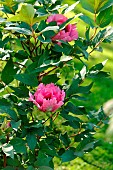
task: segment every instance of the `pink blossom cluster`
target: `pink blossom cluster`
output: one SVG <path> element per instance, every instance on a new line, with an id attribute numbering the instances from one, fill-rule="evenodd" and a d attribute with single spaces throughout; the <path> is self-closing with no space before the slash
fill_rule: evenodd
<path id="1" fill-rule="evenodd" d="M 54 85 L 54 83 L 52 83 L 45 85 L 43 83 L 39 84 L 39 85 L 35 93 L 34 94 L 33 96 L 30 92 L 29 97 L 30 95 L 29 101 L 32 101 L 38 108 L 40 110 L 44 112 L 48 111 L 53 112 L 57 110 L 59 108 L 64 104 L 65 93 L 64 90 L 62 90 L 57 86 Z"/>
<path id="2" fill-rule="evenodd" d="M 78 39 L 78 33 L 76 29 L 76 25 L 74 24 L 68 24 L 64 29 L 60 31 L 54 36 L 52 38 L 53 41 L 62 40 L 66 42 L 70 42 L 70 41 Z M 47 20 L 48 23 L 55 21 L 57 24 L 58 25 L 60 25 L 67 21 L 68 18 L 61 14 L 54 14 L 50 16 L 49 16 Z"/>

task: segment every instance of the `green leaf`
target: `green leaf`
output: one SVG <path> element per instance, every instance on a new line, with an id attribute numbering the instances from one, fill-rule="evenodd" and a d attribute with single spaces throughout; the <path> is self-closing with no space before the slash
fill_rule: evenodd
<path id="1" fill-rule="evenodd" d="M 87 41 L 91 40 L 90 39 L 90 27 L 91 26 L 87 27 L 86 28 L 85 36 Z"/>
<path id="2" fill-rule="evenodd" d="M 77 147 L 76 146 L 76 151 L 88 151 L 86 150 L 90 148 L 91 145 L 91 149 L 92 148 L 92 144 L 90 145 L 89 146 L 87 149 L 88 144 L 93 143 L 91 142 L 95 143 L 95 142 L 92 136 L 85 135 L 83 138 L 83 140 L 81 140 L 81 141 Z"/>
<path id="3" fill-rule="evenodd" d="M 40 31 L 44 30 L 47 26 L 45 21 L 42 20 L 39 24 L 38 27 L 39 32 Z"/>
<path id="4" fill-rule="evenodd" d="M 62 55 L 60 59 L 60 61 L 65 62 L 73 59 L 72 58 L 71 56 Z"/>
<path id="5" fill-rule="evenodd" d="M 96 120 L 98 123 L 103 120 L 104 120 L 106 116 L 105 116 L 102 106 L 101 109 L 100 107 L 98 111 L 96 111 L 94 110 L 89 112 L 88 114 L 90 115 L 87 115 L 91 118 L 96 119 Z"/>
<path id="6" fill-rule="evenodd" d="M 44 128 L 42 127 L 37 128 L 37 132 L 36 130 L 38 136 L 44 136 Z"/>
<path id="7" fill-rule="evenodd" d="M 33 19 L 33 24 L 32 22 L 33 25 L 38 22 L 42 22 L 40 21 L 47 19 L 48 15 L 42 15 L 44 16 L 39 16 Z"/>
<path id="8" fill-rule="evenodd" d="M 50 67 L 50 65 L 51 64 L 47 63 L 48 64 L 44 63 L 42 65 L 38 66 L 37 60 L 36 62 L 34 62 L 28 66 L 26 70 L 25 69 L 25 73 L 30 73 L 28 74 L 33 73 L 39 73 L 44 71 Z"/>
<path id="9" fill-rule="evenodd" d="M 7 158 L 7 165 L 11 166 L 12 167 L 17 167 L 21 166 L 21 163 L 19 159 L 18 161 L 18 159 L 15 155 L 14 159 L 10 158 Z M 11 168 L 7 169 L 10 170 L 10 169 Z"/>
<path id="10" fill-rule="evenodd" d="M 37 129 L 44 126 L 42 124 L 42 119 L 41 121 L 39 121 L 32 125 L 30 125 L 30 127 L 37 128 Z"/>
<path id="11" fill-rule="evenodd" d="M 111 13 L 112 15 L 112 7 L 111 7 L 109 8 L 108 8 L 99 13 L 99 14 L 96 19 L 96 23 L 102 28 L 108 25 L 109 25 L 112 20 L 113 15 L 112 17 Z"/>
<path id="12" fill-rule="evenodd" d="M 51 38 L 46 37 L 42 35 L 40 36 L 38 36 L 38 40 L 42 42 L 43 43 L 51 43 Z"/>
<path id="13" fill-rule="evenodd" d="M 94 43 L 94 48 L 97 44 L 98 46 L 98 43 L 103 41 L 104 42 L 109 42 L 113 41 L 113 27 L 109 26 L 108 27 L 104 29 L 99 31 L 95 37 L 92 42 L 93 45 Z"/>
<path id="14" fill-rule="evenodd" d="M 61 139 L 63 143 L 67 148 L 71 142 L 71 140 L 70 140 L 68 135 L 67 132 L 65 134 L 61 134 L 60 137 L 60 141 Z"/>
<path id="15" fill-rule="evenodd" d="M 29 74 L 31 73 L 27 74 L 19 74 L 15 75 L 15 78 L 21 82 L 27 85 L 32 86 L 37 86 L 38 84 L 37 75 L 38 74 L 34 73 Z"/>
<path id="16" fill-rule="evenodd" d="M 19 122 L 11 121 L 11 126 L 16 132 L 18 129 L 21 125 L 21 120 L 17 121 Z"/>
<path id="17" fill-rule="evenodd" d="M 1 99 L 0 100 L 0 106 L 10 106 L 10 103 L 6 100 L 8 99 L 3 98 Z"/>
<path id="18" fill-rule="evenodd" d="M 41 166 L 37 169 L 40 170 L 54 170 L 52 168 L 45 166 Z"/>
<path id="19" fill-rule="evenodd" d="M 75 129 L 81 128 L 80 127 L 80 123 L 77 121 L 76 120 L 73 116 L 73 120 L 69 121 L 66 121 L 62 123 L 62 125 L 69 126 Z"/>
<path id="20" fill-rule="evenodd" d="M 40 144 L 40 148 L 41 152 L 42 152 L 47 155 L 52 157 L 56 156 L 56 150 L 53 145 L 53 143 L 50 143 L 50 141 L 46 139 L 46 140 L 41 141 L 39 144 Z"/>
<path id="21" fill-rule="evenodd" d="M 91 68 L 89 69 L 89 73 L 91 73 L 94 72 L 92 73 L 96 72 L 100 72 L 98 71 L 102 70 L 106 63 L 108 59 L 106 60 L 101 63 L 97 64 Z"/>
<path id="22" fill-rule="evenodd" d="M 48 14 L 47 9 L 46 9 L 42 6 L 41 8 L 41 5 L 39 9 L 38 8 L 36 13 L 40 16 L 43 16 L 47 14 Z"/>
<path id="23" fill-rule="evenodd" d="M 80 0 L 80 2 L 83 8 L 93 13 L 97 13 L 100 12 L 105 9 L 113 5 L 113 1 L 111 0 L 89 0 L 91 1 L 87 0 Z"/>
<path id="24" fill-rule="evenodd" d="M 64 108 L 63 113 L 65 116 L 65 112 L 68 113 L 70 112 L 76 115 L 86 114 L 86 110 L 85 112 L 84 107 L 80 106 L 76 106 L 76 105 L 70 102 L 69 101 L 65 107 Z M 79 120 L 80 122 L 80 119 Z"/>
<path id="25" fill-rule="evenodd" d="M 28 35 L 32 35 L 32 32 L 29 30 L 25 28 L 17 27 L 7 27 L 3 29 L 5 30 L 9 30 L 17 32 L 23 34 Z"/>
<path id="26" fill-rule="evenodd" d="M 90 131 L 86 130 L 84 131 L 79 134 L 78 134 L 74 137 L 74 141 L 77 142 L 79 142 L 87 138 L 87 136 L 93 136 L 88 132 Z"/>
<path id="27" fill-rule="evenodd" d="M 35 3 L 36 0 L 25 0 L 26 3 Z M 18 0 L 19 2 L 20 4 L 20 0 Z"/>
<path id="28" fill-rule="evenodd" d="M 27 142 L 28 145 L 31 150 L 34 151 L 35 148 L 37 143 L 37 140 L 35 135 L 31 133 L 28 133 L 26 138 Z"/>
<path id="29" fill-rule="evenodd" d="M 102 42 L 107 42 L 111 43 L 113 40 L 113 27 L 110 27 L 110 26 L 106 28 L 106 33 L 104 37 L 104 41 Z"/>
<path id="30" fill-rule="evenodd" d="M 33 20 L 35 13 L 35 11 L 32 5 L 30 4 L 23 4 L 20 11 L 19 10 L 19 14 L 17 14 L 14 16 L 7 19 L 9 21 L 22 21 L 30 25 L 31 27 L 33 24 Z"/>
<path id="31" fill-rule="evenodd" d="M 25 98 L 29 96 L 29 91 L 27 87 L 26 86 L 22 86 L 22 85 L 18 87 L 16 87 L 10 86 L 10 88 L 14 91 L 13 94 L 14 94 L 20 98 Z"/>
<path id="32" fill-rule="evenodd" d="M 16 169 L 9 166 L 7 166 L 7 167 L 2 170 L 14 170 Z"/>
<path id="33" fill-rule="evenodd" d="M 93 28 L 95 27 L 95 23 L 93 19 L 92 20 L 89 16 L 83 15 L 82 15 L 78 17 L 86 23 Z"/>
<path id="34" fill-rule="evenodd" d="M 80 142 L 76 149 L 78 151 L 83 151 L 85 154 L 86 150 L 87 152 L 93 150 L 96 146 L 98 142 L 98 140 L 93 141 L 95 140 L 94 139 L 87 136 L 87 138 L 86 138 Z"/>
<path id="35" fill-rule="evenodd" d="M 57 32 L 59 28 L 59 26 L 49 26 L 45 28 L 40 32 L 38 33 L 39 35 L 47 31 L 53 31 Z"/>
<path id="36" fill-rule="evenodd" d="M 86 145 L 83 150 L 88 152 L 89 151 L 93 150 L 95 147 L 95 141 L 93 142 L 91 142 Z"/>
<path id="37" fill-rule="evenodd" d="M 0 24 L 5 22 L 7 20 L 1 17 L 0 18 Z"/>
<path id="38" fill-rule="evenodd" d="M 31 73 L 32 74 L 41 72 L 51 67 L 53 68 L 53 66 L 60 66 L 58 65 L 64 61 L 67 61 L 71 59 L 73 57 L 66 56 L 68 57 L 64 57 L 60 60 L 62 61 L 58 61 L 56 62 L 53 60 L 48 60 L 44 61 L 42 65 L 38 66 L 37 63 L 38 62 L 35 62 L 28 66 L 28 67 L 25 72 L 27 73 Z"/>
<path id="39" fill-rule="evenodd" d="M 34 170 L 36 169 L 32 166 L 30 166 L 26 169 L 29 170 Z"/>
<path id="40" fill-rule="evenodd" d="M 34 62 L 33 62 L 26 68 L 25 72 L 26 74 L 30 73 L 38 67 L 38 62 L 36 61 Z M 43 71 L 43 70 L 42 69 L 42 71 Z"/>
<path id="41" fill-rule="evenodd" d="M 7 113 L 12 119 L 17 120 L 17 115 L 15 111 L 11 109 L 11 106 L 10 105 L 6 106 L 8 105 L 0 105 L 0 113 L 5 114 L 3 113 Z"/>
<path id="42" fill-rule="evenodd" d="M 56 83 L 59 79 L 56 74 L 50 74 L 52 75 L 48 75 L 43 77 L 42 81 L 44 84 L 48 84 L 52 82 L 52 83 Z"/>
<path id="43" fill-rule="evenodd" d="M 63 110 L 61 114 L 62 117 L 67 120 L 71 122 L 76 121 L 77 122 L 81 122 L 81 120 L 77 117 L 71 115 L 67 113 L 67 110 Z M 71 112 L 74 113 L 74 112 L 75 111 Z M 79 124 L 76 125 L 79 126 Z M 75 114 L 76 114 L 76 113 L 75 112 Z"/>
<path id="44" fill-rule="evenodd" d="M 62 44 L 62 46 L 57 45 L 59 44 L 54 44 L 53 51 L 58 52 L 63 52 L 65 55 L 60 58 L 70 58 L 70 59 L 73 57 L 69 56 L 71 51 L 73 50 L 71 49 L 73 49 L 71 45 L 67 43 L 62 41 L 61 39 L 60 41 Z"/>
<path id="45" fill-rule="evenodd" d="M 95 72 L 97 71 L 93 72 L 91 72 L 88 76 L 88 77 L 95 78 L 102 78 L 109 77 L 111 75 L 109 73 L 102 71 L 97 72 L 99 71 Z"/>
<path id="46" fill-rule="evenodd" d="M 64 109 L 61 114 L 62 117 L 68 121 L 63 122 L 62 124 L 66 126 L 70 126 L 74 128 L 75 129 L 79 128 L 80 126 L 80 122 L 83 122 L 78 118 L 69 114 L 67 114 L 67 110 L 65 111 Z M 76 112 L 74 113 L 74 111 L 71 113 L 77 114 Z"/>
<path id="47" fill-rule="evenodd" d="M 45 140 L 46 142 L 50 147 L 52 144 L 53 148 L 55 147 L 56 148 L 57 147 L 59 147 L 60 142 L 59 138 L 56 137 L 56 134 L 55 136 L 51 135 L 49 137 L 48 135 L 46 139 Z M 49 133 L 49 128 L 47 129 L 46 127 L 46 133 L 48 131 Z M 55 149 L 54 150 L 54 154 L 51 155 L 56 155 L 56 153 Z M 52 148 L 52 147 L 51 146 L 51 148 Z"/>
<path id="48" fill-rule="evenodd" d="M 75 14 L 75 16 L 68 19 L 63 23 L 61 24 L 59 28 L 60 28 L 60 30 L 64 29 L 66 26 L 67 25 L 77 16 Z"/>
<path id="49" fill-rule="evenodd" d="M 52 158 L 52 157 L 49 156 L 43 152 L 39 151 L 37 161 L 35 162 L 35 166 L 40 166 L 38 167 L 43 166 L 50 166 L 50 162 Z"/>
<path id="50" fill-rule="evenodd" d="M 18 70 L 14 69 L 14 65 L 12 59 L 9 59 L 4 68 L 2 72 L 1 79 L 2 77 L 2 81 L 6 84 L 7 84 L 11 83 L 14 79 L 14 77 L 17 71 Z"/>
<path id="51" fill-rule="evenodd" d="M 99 10 L 99 12 L 100 12 L 108 8 L 113 5 L 113 1 L 111 0 L 105 0 L 103 6 L 102 4 Z"/>
<path id="52" fill-rule="evenodd" d="M 64 10 L 63 11 L 64 14 L 70 12 L 71 11 L 77 6 L 80 1 L 76 1 L 78 2 L 72 4 L 72 5 L 68 7 Z"/>
<path id="53" fill-rule="evenodd" d="M 86 66 L 82 66 L 84 67 L 81 69 L 79 74 L 82 80 L 84 80 L 84 79 L 86 76 L 87 70 Z"/>
<path id="54" fill-rule="evenodd" d="M 96 11 L 95 6 L 95 0 L 89 0 L 91 1 L 87 0 L 80 0 L 80 2 L 83 8 L 93 13 L 97 12 Z"/>
<path id="55" fill-rule="evenodd" d="M 7 156 L 11 157 L 13 160 L 14 156 L 14 150 L 12 145 L 10 144 L 6 144 L 8 143 L 4 144 L 2 147 L 2 150 L 6 155 Z"/>
<path id="56" fill-rule="evenodd" d="M 1 82 L 0 85 L 0 90 L 4 88 L 4 86 Z"/>
<path id="57" fill-rule="evenodd" d="M 92 88 L 93 84 L 93 82 L 91 83 L 87 86 L 79 86 L 77 90 L 77 93 L 89 93 L 91 88 Z"/>
<path id="58" fill-rule="evenodd" d="M 67 97 L 71 96 L 71 95 L 75 94 L 76 91 L 78 87 L 79 83 L 79 79 L 76 79 L 74 77 L 71 85 L 67 91 L 66 93 Z"/>
<path id="59" fill-rule="evenodd" d="M 78 156 L 75 155 L 75 151 L 71 148 L 69 149 L 62 154 L 61 156 L 62 162 L 68 162 L 76 158 Z"/>
<path id="60" fill-rule="evenodd" d="M 13 146 L 15 150 L 16 154 L 17 153 L 23 154 L 21 153 L 26 154 L 27 149 L 26 148 L 25 144 L 25 140 L 24 140 L 21 138 L 16 137 L 14 138 L 9 142 L 13 145 Z"/>

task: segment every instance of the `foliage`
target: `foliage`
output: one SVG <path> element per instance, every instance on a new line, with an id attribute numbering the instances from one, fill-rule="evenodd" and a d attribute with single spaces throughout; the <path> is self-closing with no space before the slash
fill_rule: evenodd
<path id="1" fill-rule="evenodd" d="M 63 162 L 68 162 L 78 157 L 82 157 L 84 153 L 91 151 L 97 146 L 99 142 L 94 136 L 102 124 L 107 124 L 106 116 L 103 111 L 102 107 L 97 111 L 84 107 L 86 106 L 77 105 L 77 101 L 85 100 L 88 103 L 87 96 L 91 91 L 93 84 L 94 78 L 99 77 L 99 78 L 109 76 L 107 72 L 102 71 L 105 64 L 106 60 L 89 68 L 85 62 L 93 51 L 101 52 L 102 50 L 101 43 L 110 43 L 113 39 L 113 27 L 108 26 L 112 19 L 112 1 L 110 0 L 103 1 L 99 0 L 94 1 L 80 0 L 80 3 L 83 8 L 93 13 L 94 19 L 82 14 L 77 14 L 73 17 L 68 19 L 60 25 L 55 22 L 47 22 L 47 18 L 53 14 L 59 14 L 67 15 L 68 12 L 75 8 L 78 2 L 70 6 L 66 5 L 62 5 L 62 0 L 21 0 L 1 0 L 0 27 L 0 60 L 2 65 L 0 76 L 0 125 L 0 167 L 4 170 L 10 169 L 12 170 L 16 169 L 20 170 L 24 169 L 31 170 L 35 169 L 40 170 L 50 170 L 54 169 L 53 157 L 58 157 Z M 29 92 L 34 93 L 40 83 L 47 84 L 53 83 L 55 84 L 65 91 L 66 96 L 64 101 L 64 105 L 54 112 L 49 111 L 43 112 L 36 107 L 33 103 L 29 101 Z M 52 37 L 64 30 L 68 25 L 73 23 L 77 17 L 84 21 L 87 25 L 85 34 L 85 38 L 81 37 L 70 42 L 64 41 L 63 40 L 53 41 Z M 82 63 L 83 67 L 82 69 L 77 69 L 76 64 L 76 60 L 78 60 Z M 90 79 L 90 83 L 87 85 L 87 79 Z"/>

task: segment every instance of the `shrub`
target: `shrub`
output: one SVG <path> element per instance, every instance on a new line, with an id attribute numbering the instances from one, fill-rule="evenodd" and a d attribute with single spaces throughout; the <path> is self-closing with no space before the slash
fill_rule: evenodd
<path id="1" fill-rule="evenodd" d="M 24 169 L 31 170 L 50 170 L 54 169 L 54 163 L 53 158 L 57 157 L 63 162 L 68 162 L 78 157 L 82 157 L 85 153 L 91 151 L 97 146 L 99 141 L 93 137 L 102 124 L 106 123 L 102 106 L 99 110 L 90 110 L 84 106 L 78 105 L 78 101 L 84 100 L 88 103 L 88 95 L 91 91 L 95 77 L 104 77 L 110 75 L 102 70 L 106 62 L 104 61 L 95 65 L 90 68 L 85 62 L 93 51 L 101 52 L 102 50 L 101 43 L 110 43 L 113 39 L 113 28 L 108 26 L 112 19 L 112 8 L 113 2 L 110 0 L 103 1 L 99 0 L 98 1 L 79 0 L 82 7 L 93 14 L 94 19 L 80 13 L 71 18 L 67 18 L 67 13 L 74 9 L 79 2 L 74 3 L 71 6 L 63 5 L 61 0 L 21 0 L 1 0 L 0 25 L 0 62 L 1 66 L 0 81 L 0 167 L 4 170 L 20 170 Z M 85 34 L 85 38 L 79 36 L 79 29 L 76 22 L 83 20 L 87 27 Z M 81 62 L 82 68 L 77 68 L 78 61 Z"/>

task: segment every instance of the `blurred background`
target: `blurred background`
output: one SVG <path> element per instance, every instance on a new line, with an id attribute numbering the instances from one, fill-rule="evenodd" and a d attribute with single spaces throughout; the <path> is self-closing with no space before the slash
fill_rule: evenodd
<path id="1" fill-rule="evenodd" d="M 74 160 L 69 163 L 65 163 L 62 165 L 60 165 L 59 161 L 55 160 L 56 161 L 56 165 L 55 169 L 58 170 L 113 170 L 113 143 L 111 137 L 108 141 L 108 137 L 106 134 L 106 130 L 108 129 L 108 125 L 104 126 L 102 126 L 101 130 L 97 133 L 95 137 L 100 140 L 100 146 L 96 147 L 97 148 L 87 154 L 85 154 L 83 158 L 78 158 Z M 101 44 L 103 48 L 103 52 L 93 52 L 90 57 L 88 61 L 84 61 L 88 64 L 89 67 L 93 65 L 94 62 L 94 64 L 99 63 L 107 59 L 109 59 L 108 60 L 104 68 L 104 71 L 109 72 L 110 76 L 106 78 L 97 78 L 94 80 L 94 84 L 92 89 L 92 93 L 88 96 L 88 101 L 82 104 L 86 105 L 88 107 L 98 109 L 105 103 L 111 99 L 113 99 L 113 43 L 109 44 L 103 44 L 105 43 Z M 76 13 L 81 13 L 86 14 L 92 18 L 92 20 L 94 16 L 89 12 L 85 10 L 78 4 L 73 11 L 67 14 L 68 18 L 75 15 L 73 14 Z M 77 27 L 79 34 L 79 36 L 84 37 L 85 37 L 84 32 L 85 34 L 86 27 L 85 23 L 81 20 L 77 18 Z M 63 0 L 64 5 L 65 4 L 69 4 L 70 5 L 76 2 L 75 0 Z M 77 67 L 82 67 L 80 63 L 77 60 Z M 113 19 L 110 25 L 113 26 Z M 113 124 L 113 120 L 111 120 L 111 125 Z M 112 104 L 113 106 L 113 100 L 112 102 L 111 106 Z"/>

